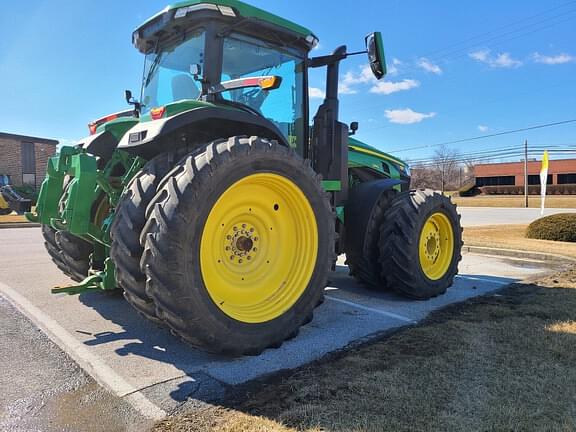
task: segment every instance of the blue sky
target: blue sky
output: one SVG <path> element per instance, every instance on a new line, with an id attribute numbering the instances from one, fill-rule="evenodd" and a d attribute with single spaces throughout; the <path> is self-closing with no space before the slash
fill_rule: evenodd
<path id="1" fill-rule="evenodd" d="M 364 70 L 367 61 L 363 55 L 343 61 L 341 72 L 341 112 L 343 121 L 360 121 L 359 138 L 381 149 L 411 159 L 429 157 L 435 149 L 434 144 L 512 129 L 576 118 L 576 2 L 527 0 L 471 2 L 441 0 L 433 2 L 420 0 L 358 1 L 343 0 L 277 1 L 250 0 L 251 4 L 262 7 L 312 29 L 320 37 L 320 46 L 314 53 L 325 54 L 341 44 L 347 44 L 350 50 L 362 50 L 365 33 L 382 30 L 390 74 L 378 84 Z M 150 0 L 96 1 L 30 0 L 25 2 L 5 2 L 0 19 L 0 131 L 56 138 L 67 144 L 88 134 L 87 122 L 101 116 L 124 108 L 123 89 L 139 89 L 143 58 L 131 45 L 131 33 L 134 28 L 166 5 L 165 1 Z M 537 145 L 576 145 L 576 123 L 452 145 L 462 153 L 520 145 L 526 139 Z M 324 87 L 324 75 L 314 72 L 310 81 L 314 95 L 320 95 Z M 313 98 L 311 103 L 316 107 L 321 99 Z M 426 147 L 409 151 L 413 147 Z"/>

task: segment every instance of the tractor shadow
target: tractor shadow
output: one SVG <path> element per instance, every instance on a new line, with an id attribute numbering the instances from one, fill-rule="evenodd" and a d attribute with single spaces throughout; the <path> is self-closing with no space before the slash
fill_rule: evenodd
<path id="1" fill-rule="evenodd" d="M 367 289 L 349 275 L 347 266 L 339 265 L 330 273 L 325 302 L 317 308 L 314 320 L 302 328 L 297 337 L 284 343 L 279 349 L 267 349 L 260 356 L 231 358 L 204 353 L 187 345 L 165 328 L 158 326 L 142 317 L 125 301 L 120 293 L 85 292 L 79 296 L 80 302 L 98 312 L 104 319 L 102 327 L 114 329 L 95 333 L 85 333 L 84 344 L 90 347 L 111 346 L 104 354 L 112 367 L 122 375 L 146 377 L 142 386 L 157 396 L 168 409 L 175 408 L 178 404 L 191 398 L 207 401 L 218 401 L 235 386 L 249 381 L 296 368 L 352 346 L 364 343 L 370 338 L 414 323 L 427 316 L 430 311 L 492 291 L 516 280 L 509 278 L 466 275 L 466 279 L 460 277 L 446 294 L 427 301 L 415 302 L 391 292 L 379 292 Z M 133 357 L 143 358 L 153 361 L 134 361 Z"/>

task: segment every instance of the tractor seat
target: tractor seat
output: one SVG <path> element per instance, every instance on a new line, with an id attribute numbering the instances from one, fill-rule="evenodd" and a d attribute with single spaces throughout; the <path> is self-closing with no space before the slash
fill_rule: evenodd
<path id="1" fill-rule="evenodd" d="M 173 100 L 175 101 L 185 99 L 196 99 L 200 96 L 200 91 L 194 79 L 188 75 L 184 74 L 180 74 L 173 77 L 171 82 L 172 88 Z"/>

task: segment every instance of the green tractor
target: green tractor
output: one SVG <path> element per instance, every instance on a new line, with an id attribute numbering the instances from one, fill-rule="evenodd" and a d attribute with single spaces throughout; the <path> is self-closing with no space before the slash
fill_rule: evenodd
<path id="1" fill-rule="evenodd" d="M 338 78 L 340 62 L 350 56 L 367 53 L 373 74 L 380 80 L 386 72 L 381 35 L 375 32 L 366 37 L 366 51 L 350 54 L 343 45 L 327 56 L 308 57 L 318 38 L 306 28 L 236 0 L 188 0 L 165 8 L 133 32 L 133 45 L 146 57 L 140 102 L 128 90 L 125 97 L 133 109 L 107 116 L 89 125 L 91 135 L 73 147 L 64 147 L 50 161 L 36 210 L 28 219 L 42 223 L 46 247 L 57 266 L 80 284 L 52 291 L 74 293 L 89 289 L 122 289 L 128 302 L 144 316 L 166 327 L 192 345 L 211 352 L 232 355 L 255 355 L 296 335 L 300 327 L 311 320 L 314 308 L 322 302 L 329 271 L 334 268 L 337 255 L 345 253 L 352 274 L 371 289 L 391 289 L 415 299 L 425 299 L 444 293 L 453 281 L 461 255 L 461 229 L 456 208 L 446 196 L 427 190 L 409 190 L 409 169 L 405 163 L 351 137 L 359 126 L 339 122 Z M 310 122 L 308 92 L 308 70 L 322 67 L 327 70 L 325 99 Z"/>

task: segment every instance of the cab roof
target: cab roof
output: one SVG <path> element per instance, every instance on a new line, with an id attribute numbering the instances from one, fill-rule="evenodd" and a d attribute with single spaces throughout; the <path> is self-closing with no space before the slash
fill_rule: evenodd
<path id="1" fill-rule="evenodd" d="M 318 44 L 318 38 L 308 29 L 293 22 L 263 10 L 237 0 L 187 0 L 169 5 L 164 9 L 140 25 L 133 33 L 133 44 L 142 52 L 146 52 L 149 44 L 147 40 L 163 30 L 174 20 L 200 11 L 212 11 L 218 13 L 220 17 L 234 22 L 244 19 L 259 21 L 264 25 L 276 28 L 278 32 L 288 33 L 303 40 L 309 50 Z"/>

